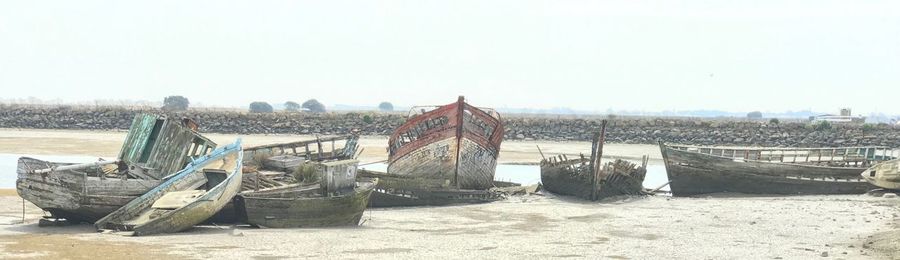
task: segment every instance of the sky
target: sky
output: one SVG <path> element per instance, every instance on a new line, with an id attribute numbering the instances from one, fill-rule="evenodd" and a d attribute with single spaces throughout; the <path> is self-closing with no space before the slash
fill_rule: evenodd
<path id="1" fill-rule="evenodd" d="M 398 105 L 431 105 L 451 103 L 461 94 L 478 107 L 545 109 L 563 107 L 586 111 L 625 110 L 655 111 L 709 109 L 737 112 L 803 110 L 835 112 L 842 107 L 852 107 L 855 115 L 876 112 L 900 115 L 900 1 L 731 1 L 650 1 L 494 0 L 326 1 L 12 1 L 0 1 L 0 99 L 35 97 L 73 102 L 101 99 L 158 100 L 169 95 L 184 95 L 197 105 L 241 107 L 257 100 L 278 103 L 316 98 L 325 104 L 374 105 L 386 100 Z"/>

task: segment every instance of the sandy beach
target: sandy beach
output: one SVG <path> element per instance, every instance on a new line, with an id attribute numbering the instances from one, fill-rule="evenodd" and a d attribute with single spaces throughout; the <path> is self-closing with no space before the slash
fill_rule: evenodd
<path id="1" fill-rule="evenodd" d="M 29 205 L 26 210 L 26 223 L 21 225 L 22 203 L 20 198 L 13 196 L 0 197 L 0 258 L 88 259 L 97 257 L 147 259 L 159 258 L 196 259 L 206 258 L 241 259 L 337 258 L 344 259 L 440 259 L 518 258 L 663 259 L 818 259 L 825 256 L 835 259 L 898 259 L 895 233 L 886 233 L 896 229 L 900 214 L 900 200 L 871 197 L 865 195 L 772 197 L 717 196 L 696 198 L 674 198 L 664 197 L 624 198 L 596 203 L 591 203 L 548 195 L 530 195 L 488 204 L 441 207 L 423 207 L 368 210 L 360 227 L 315 229 L 258 229 L 246 226 L 201 226 L 183 233 L 142 237 L 123 237 L 119 235 L 96 233 L 91 225 L 39 228 L 35 223 L 41 211 Z"/>
<path id="2" fill-rule="evenodd" d="M 592 259 L 807 259 L 900 259 L 900 199 L 856 195 L 768 197 L 722 194 L 692 198 L 652 197 L 628 197 L 593 203 L 548 194 L 513 197 L 505 201 L 477 205 L 376 209 L 367 210 L 361 227 L 316 229 L 259 229 L 246 226 L 200 226 L 183 233 L 143 237 L 129 237 L 96 233 L 91 225 L 76 225 L 64 227 L 36 227 L 43 212 L 26 201 L 23 220 L 23 201 L 10 189 L 0 191 L 0 258 L 78 259 L 117 258 L 144 259 L 199 259 L 203 258 L 248 259 L 332 258 L 349 259 L 445 259 L 581 258 Z M 115 156 L 125 132 L 1 129 L 0 134 L 0 153 Z M 545 154 L 588 152 L 590 144 L 585 142 L 504 142 L 501 154 L 501 163 L 536 163 L 540 156 L 535 146 L 539 145 Z M 635 158 L 647 153 L 660 164 L 657 146 L 609 144 L 604 152 L 612 157 Z M 363 137 L 363 162 L 385 159 L 385 137 Z M 271 135 L 267 136 L 241 136 L 246 144 L 253 145 L 315 138 L 310 136 Z M 239 136 L 211 134 L 211 139 L 226 144 Z"/>

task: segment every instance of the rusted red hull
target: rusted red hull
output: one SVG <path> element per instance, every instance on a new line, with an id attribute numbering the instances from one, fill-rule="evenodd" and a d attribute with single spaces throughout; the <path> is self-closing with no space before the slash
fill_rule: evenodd
<path id="1" fill-rule="evenodd" d="M 468 104 L 461 98 L 456 102 L 412 117 L 393 133 L 389 141 L 389 160 L 388 173 L 419 178 L 442 179 L 448 186 L 464 189 L 486 189 L 492 186 L 496 166 L 496 162 L 504 132 L 503 126 L 497 114 L 485 111 Z"/>

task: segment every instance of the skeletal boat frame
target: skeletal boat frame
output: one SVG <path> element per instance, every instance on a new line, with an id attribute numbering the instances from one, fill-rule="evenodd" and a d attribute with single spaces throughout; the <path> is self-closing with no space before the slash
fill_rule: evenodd
<path id="1" fill-rule="evenodd" d="M 574 196 L 593 201 L 608 197 L 620 195 L 643 195 L 647 194 L 644 190 L 642 184 L 646 174 L 646 168 L 649 157 L 642 157 L 642 164 L 639 166 L 620 159 L 602 166 L 601 161 L 605 139 L 607 120 L 602 120 L 600 131 L 593 136 L 591 155 L 589 159 L 582 154 L 575 158 L 570 159 L 565 154 L 543 159 L 540 164 L 543 189 L 557 194 Z"/>

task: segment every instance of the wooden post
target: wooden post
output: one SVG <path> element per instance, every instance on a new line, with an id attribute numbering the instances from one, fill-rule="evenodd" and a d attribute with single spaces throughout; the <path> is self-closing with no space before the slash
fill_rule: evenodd
<path id="1" fill-rule="evenodd" d="M 454 171 L 454 180 L 456 188 L 459 189 L 460 187 L 458 180 L 459 167 L 460 163 L 460 155 L 462 151 L 462 142 L 464 125 L 464 114 L 465 102 L 463 96 L 459 96 L 457 103 L 457 114 L 456 137 L 457 142 L 456 147 L 456 157 Z"/>
<path id="2" fill-rule="evenodd" d="M 536 144 L 537 150 L 538 148 L 539 153 L 541 156 L 543 160 L 547 160 L 546 159 L 539 146 L 537 145 Z"/>
<path id="3" fill-rule="evenodd" d="M 602 154 L 603 146 L 605 139 L 606 128 L 608 121 L 603 119 L 601 122 L 601 129 L 599 134 L 596 139 L 595 149 L 591 154 L 595 154 L 592 164 L 593 169 L 592 180 L 591 200 L 596 202 L 597 196 L 597 191 L 598 181 L 599 175 L 601 171 Z"/>

